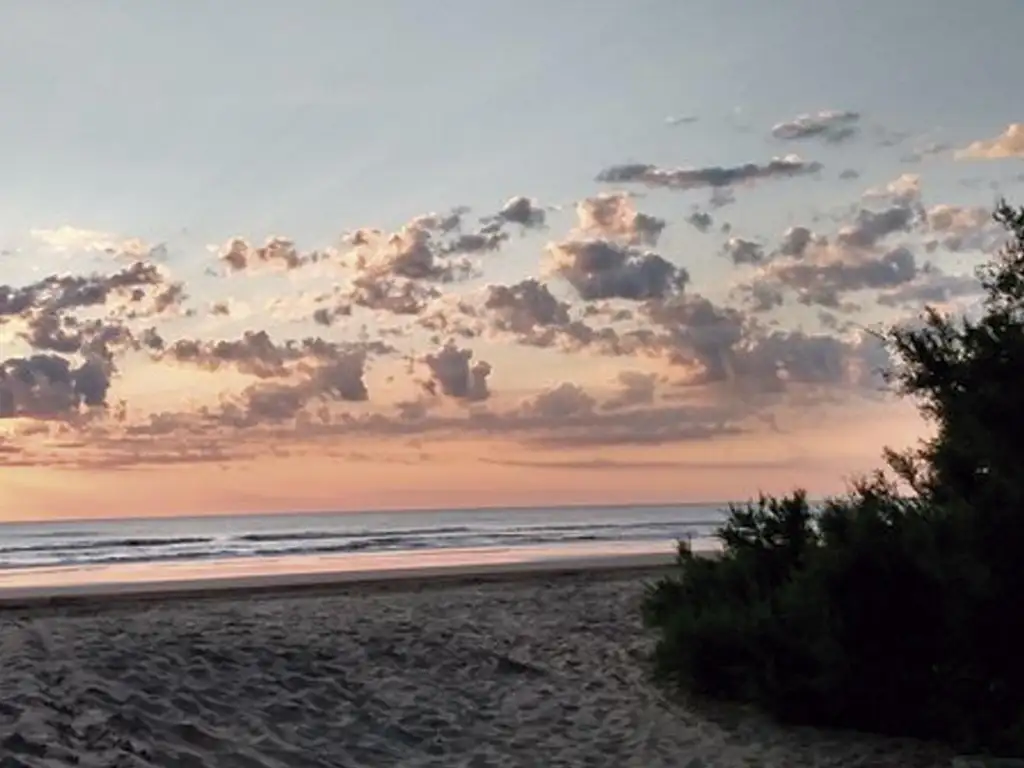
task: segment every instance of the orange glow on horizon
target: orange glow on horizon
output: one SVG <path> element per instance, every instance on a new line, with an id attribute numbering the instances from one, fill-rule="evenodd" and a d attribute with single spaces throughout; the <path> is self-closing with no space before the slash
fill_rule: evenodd
<path id="1" fill-rule="evenodd" d="M 358 459 L 333 457 L 311 452 L 292 455 L 268 455 L 245 462 L 185 464 L 118 470 L 76 470 L 29 467 L 0 468 L 0 502 L 4 521 L 317 511 L 394 510 L 595 504 L 692 503 L 745 499 L 762 491 L 779 494 L 802 486 L 815 496 L 841 492 L 850 477 L 878 466 L 881 445 L 905 446 L 923 431 L 915 415 L 889 409 L 865 419 L 862 413 L 825 421 L 829 426 L 806 427 L 795 433 L 766 432 L 723 440 L 664 446 L 535 451 L 505 441 L 464 440 L 430 444 L 421 449 L 367 441 L 352 446 Z"/>

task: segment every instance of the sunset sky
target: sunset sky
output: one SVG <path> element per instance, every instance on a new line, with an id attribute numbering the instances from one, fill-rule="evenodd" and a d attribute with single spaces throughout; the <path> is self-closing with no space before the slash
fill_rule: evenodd
<path id="1" fill-rule="evenodd" d="M 731 0 L 351 2 L 41 0 L 6 5 L 0 32 L 0 141 L 4 182 L 0 190 L 0 517 L 7 519 L 306 510 L 722 500 L 804 485 L 816 494 L 841 490 L 848 477 L 876 465 L 882 445 L 907 445 L 924 432 L 913 409 L 886 396 L 877 373 L 887 355 L 867 329 L 917 316 L 926 301 L 959 312 L 978 300 L 972 268 L 1002 242 L 990 212 L 999 195 L 1024 203 L 1024 113 L 1020 112 L 1019 41 L 1024 5 L 1017 1 L 852 4 L 835 0 Z"/>

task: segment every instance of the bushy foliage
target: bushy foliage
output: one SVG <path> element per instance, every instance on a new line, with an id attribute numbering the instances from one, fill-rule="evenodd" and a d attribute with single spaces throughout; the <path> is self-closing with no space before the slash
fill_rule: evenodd
<path id="1" fill-rule="evenodd" d="M 654 662 L 661 677 L 692 693 L 757 704 L 784 721 L 946 740 L 960 745 L 1024 754 L 1024 211 L 1001 203 L 994 216 L 1011 235 L 1006 248 L 977 272 L 985 295 L 980 318 L 950 317 L 928 308 L 920 326 L 892 328 L 885 336 L 895 355 L 889 378 L 897 393 L 913 398 L 934 427 L 934 437 L 906 452 L 884 451 L 888 473 L 879 472 L 855 484 L 847 494 L 813 508 L 803 492 L 731 507 L 726 524 L 716 533 L 723 549 L 719 558 L 696 557 L 685 542 L 679 545 L 679 571 L 649 588 L 644 607 L 646 621 L 661 632 Z"/>

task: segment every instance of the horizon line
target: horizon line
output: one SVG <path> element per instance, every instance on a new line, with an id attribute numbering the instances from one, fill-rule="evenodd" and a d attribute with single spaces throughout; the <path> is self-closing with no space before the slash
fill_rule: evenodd
<path id="1" fill-rule="evenodd" d="M 657 503 L 653 502 L 608 504 L 604 503 L 592 504 L 583 502 L 551 505 L 491 505 L 464 507 L 388 507 L 377 509 L 334 509 L 284 510 L 273 512 L 217 512 L 180 514 L 160 514 L 145 516 L 72 517 L 0 520 L 0 528 L 18 525 L 82 524 L 148 520 L 172 520 L 181 521 L 219 519 L 240 517 L 257 518 L 270 518 L 292 516 L 315 516 L 394 514 L 469 513 L 477 512 L 500 511 L 518 512 L 527 511 L 592 509 L 597 510 L 630 509 L 650 509 L 680 507 L 712 507 L 725 509 L 728 505 L 745 502 L 717 500 L 719 501 L 675 502 Z"/>

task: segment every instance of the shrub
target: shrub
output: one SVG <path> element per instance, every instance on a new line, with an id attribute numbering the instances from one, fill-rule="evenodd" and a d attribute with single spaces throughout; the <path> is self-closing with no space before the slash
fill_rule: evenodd
<path id="1" fill-rule="evenodd" d="M 784 721 L 947 740 L 962 746 L 1024 753 L 1024 393 L 1024 212 L 1001 203 L 994 216 L 1012 236 L 1004 251 L 978 270 L 984 297 L 980 319 L 952 318 L 928 308 L 920 326 L 895 328 L 883 335 L 895 354 L 889 377 L 899 395 L 913 398 L 934 427 L 934 437 L 908 452 L 884 451 L 889 474 L 879 472 L 855 484 L 848 493 L 812 508 L 803 492 L 730 507 L 726 523 L 716 532 L 723 549 L 719 558 L 698 558 L 681 542 L 676 573 L 649 587 L 644 604 L 645 621 L 660 632 L 654 665 L 661 678 L 692 693 L 755 704 Z"/>

